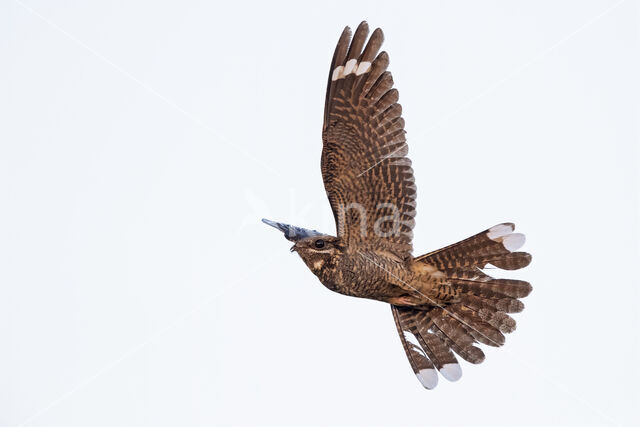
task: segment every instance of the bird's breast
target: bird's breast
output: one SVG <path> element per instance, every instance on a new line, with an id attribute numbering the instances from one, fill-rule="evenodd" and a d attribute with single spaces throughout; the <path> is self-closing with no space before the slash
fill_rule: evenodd
<path id="1" fill-rule="evenodd" d="M 398 296 L 405 292 L 402 288 L 397 286 L 397 282 L 411 273 L 404 264 L 400 263 L 396 260 L 370 253 L 360 253 L 356 254 L 343 254 L 327 263 L 316 273 L 323 285 L 333 291 L 346 295 L 385 301 Z"/>

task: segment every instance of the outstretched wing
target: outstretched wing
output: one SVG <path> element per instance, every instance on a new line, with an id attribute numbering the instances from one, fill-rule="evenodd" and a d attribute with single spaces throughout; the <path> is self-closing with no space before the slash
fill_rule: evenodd
<path id="1" fill-rule="evenodd" d="M 322 172 L 325 187 L 336 221 L 337 235 L 345 240 L 349 245 L 389 250 L 402 257 L 408 257 L 412 250 L 412 231 L 414 224 L 416 201 L 416 190 L 411 162 L 406 156 L 408 151 L 401 108 L 391 75 L 387 70 L 389 59 L 386 52 L 378 53 L 383 41 L 383 33 L 379 28 L 374 31 L 365 46 L 368 30 L 367 22 L 361 22 L 351 40 L 351 29 L 345 28 L 336 47 L 330 70 L 327 90 L 323 131 Z"/>

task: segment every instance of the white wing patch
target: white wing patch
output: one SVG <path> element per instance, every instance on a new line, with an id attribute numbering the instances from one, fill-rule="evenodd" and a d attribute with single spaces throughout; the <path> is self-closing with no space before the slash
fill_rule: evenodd
<path id="1" fill-rule="evenodd" d="M 340 65 L 335 68 L 332 74 L 332 81 L 344 78 L 350 74 L 354 73 L 357 77 L 369 71 L 371 67 L 371 62 L 365 61 L 358 63 L 356 59 L 348 60 L 344 66 Z"/>
<path id="2" fill-rule="evenodd" d="M 339 79 L 344 77 L 343 72 L 344 68 L 343 66 L 339 66 L 335 68 L 332 74 L 332 81 L 335 81 Z"/>
<path id="3" fill-rule="evenodd" d="M 346 76 L 352 73 L 354 70 L 357 64 L 357 60 L 356 59 L 352 59 L 348 61 L 347 61 L 344 68 L 344 76 Z"/>
<path id="4" fill-rule="evenodd" d="M 371 62 L 365 61 L 364 61 L 359 64 L 357 69 L 355 73 L 357 77 L 358 76 L 361 75 L 369 71 L 369 70 L 371 66 Z"/>

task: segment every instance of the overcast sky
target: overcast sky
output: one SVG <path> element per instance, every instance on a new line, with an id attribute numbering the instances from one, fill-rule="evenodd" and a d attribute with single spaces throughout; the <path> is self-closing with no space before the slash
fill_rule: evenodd
<path id="1" fill-rule="evenodd" d="M 639 5 L 637 1 L 364 1 L 278 2 L 5 0 L 0 4 L 0 411 L 1 426 L 32 426 L 391 425 L 395 426 L 638 425 L 639 338 L 638 325 L 639 152 L 638 147 Z M 321 124 L 326 82 L 334 46 L 345 24 L 354 27 L 363 19 L 384 29 L 395 85 L 399 88 L 418 191 L 414 252 L 417 256 L 509 220 L 528 238 L 524 249 L 534 254 L 532 266 L 509 276 L 531 281 L 534 289 L 504 348 L 485 348 L 486 362 L 476 366 L 463 363 L 463 379 L 424 391 L 411 371 L 386 304 L 341 296 L 324 289 L 279 232 L 259 222 L 264 217 L 334 233 L 334 223 L 320 177 Z"/>

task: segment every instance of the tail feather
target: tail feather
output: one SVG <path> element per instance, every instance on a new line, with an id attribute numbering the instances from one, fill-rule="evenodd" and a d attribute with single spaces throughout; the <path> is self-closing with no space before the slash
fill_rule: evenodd
<path id="1" fill-rule="evenodd" d="M 477 312 L 466 307 L 466 306 L 458 304 L 450 307 L 449 311 L 462 323 L 469 335 L 471 335 L 477 342 L 491 346 L 498 347 L 504 344 L 505 338 L 501 332 L 483 320 Z"/>
<path id="2" fill-rule="evenodd" d="M 411 365 L 418 378 L 425 388 L 433 388 L 437 384 L 437 380 L 428 382 L 430 386 L 425 385 L 424 377 L 430 378 L 435 372 L 417 369 L 415 359 L 417 357 L 409 352 L 410 347 L 407 343 L 407 338 L 415 338 L 421 351 L 420 354 L 425 356 L 431 365 L 423 369 L 435 368 L 447 379 L 451 381 L 457 380 L 461 375 L 461 371 L 456 358 L 451 349 L 442 339 L 435 335 L 434 331 L 435 327 L 430 319 L 430 311 L 418 310 L 406 307 L 401 307 L 392 305 L 392 310 L 396 324 L 397 329 Z"/>
<path id="3" fill-rule="evenodd" d="M 416 329 L 418 340 L 434 363 L 434 364 L 439 371 L 447 364 L 456 364 L 457 361 L 452 351 L 438 337 L 426 330 L 422 330 Z"/>
<path id="4" fill-rule="evenodd" d="M 477 347 L 473 346 L 469 346 L 464 348 L 460 347 L 452 340 L 441 330 L 437 327 L 434 332 L 436 336 L 437 336 L 443 341 L 466 361 L 474 364 L 478 364 L 484 361 L 485 356 L 482 350 Z M 461 323 L 457 328 L 464 330 L 464 327 Z"/>
<path id="5" fill-rule="evenodd" d="M 449 381 L 455 381 L 459 379 L 461 375 L 461 370 L 456 358 L 451 349 L 446 343 L 435 334 L 425 330 L 421 330 L 417 336 L 420 343 L 434 363 L 439 372 Z"/>
<path id="6" fill-rule="evenodd" d="M 449 348 L 445 346 L 443 342 L 430 332 L 434 322 L 429 321 L 427 312 L 419 311 L 414 316 L 413 322 L 409 326 L 411 331 L 416 337 L 425 351 L 429 356 L 438 370 L 442 369 L 444 365 L 451 363 L 457 363 L 454 355 Z"/>
<path id="7" fill-rule="evenodd" d="M 392 306 L 397 327 L 402 339 L 403 331 L 413 333 L 424 355 L 446 379 L 458 379 L 461 374 L 454 352 L 468 362 L 476 364 L 484 361 L 485 355 L 476 343 L 497 347 L 505 343 L 505 334 L 515 331 L 516 321 L 507 313 L 518 313 L 524 309 L 524 305 L 519 299 L 528 296 L 532 289 L 528 281 L 493 278 L 482 270 L 489 264 L 504 270 L 513 270 L 525 267 L 531 262 L 531 255 L 525 252 L 516 252 L 525 242 L 524 234 L 513 233 L 514 225 L 510 223 L 502 223 L 462 241 L 414 259 L 415 263 L 424 263 L 436 268 L 445 275 L 445 282 L 455 293 L 456 297 L 449 301 L 439 301 L 439 305 L 412 307 L 402 307 Z M 400 318 L 395 315 L 402 312 Z"/>
<path id="8" fill-rule="evenodd" d="M 524 234 L 512 233 L 515 226 L 511 223 L 502 223 L 462 241 L 416 258 L 416 262 L 427 261 L 435 266 L 441 271 L 453 269 L 457 267 L 461 268 L 476 267 L 482 268 L 490 263 L 499 268 L 510 270 L 522 268 L 530 263 L 532 257 L 526 252 L 516 252 L 525 242 Z"/>
<path id="9" fill-rule="evenodd" d="M 524 307 L 523 303 L 517 299 L 506 297 L 499 295 L 496 297 L 493 295 L 486 295 L 487 291 L 477 295 L 469 293 L 462 294 L 460 298 L 461 302 L 467 307 L 473 310 L 477 311 L 484 308 L 496 311 L 501 311 L 507 313 L 517 313 L 523 311 Z"/>
<path id="10" fill-rule="evenodd" d="M 455 344 L 457 348 L 462 349 L 466 348 L 472 345 L 474 341 L 472 337 L 467 334 L 463 329 L 458 327 L 460 321 L 444 313 L 440 316 L 434 316 L 433 319 L 435 326 L 450 340 Z"/>
<path id="11" fill-rule="evenodd" d="M 512 252 L 514 253 L 505 254 L 501 256 L 488 259 L 487 258 L 487 262 L 501 269 L 508 270 L 515 270 L 526 267 L 530 264 L 531 260 L 531 255 L 525 252 Z"/>
<path id="12" fill-rule="evenodd" d="M 423 386 L 428 389 L 432 389 L 438 384 L 438 376 L 434 364 L 422 348 L 422 344 L 410 342 L 408 338 L 415 337 L 404 325 L 411 321 L 411 313 L 399 311 L 396 306 L 392 306 L 392 310 L 397 329 L 404 349 L 407 357 L 414 372 Z"/>
<path id="13" fill-rule="evenodd" d="M 452 313 L 448 313 L 441 316 L 434 316 L 435 334 L 448 344 L 454 351 L 466 360 L 472 363 L 480 363 L 484 358 L 484 353 L 478 348 L 473 346 L 475 341 L 472 335 L 470 334 L 465 321 L 459 317 L 451 316 Z"/>
<path id="14" fill-rule="evenodd" d="M 469 292 L 475 295 L 481 295 L 484 293 L 492 293 L 486 296 L 488 297 L 491 295 L 500 295 L 513 298 L 523 298 L 529 295 L 532 290 L 531 285 L 525 281 L 509 279 L 470 280 L 464 279 L 449 279 L 450 282 L 454 288 L 465 292 Z"/>

